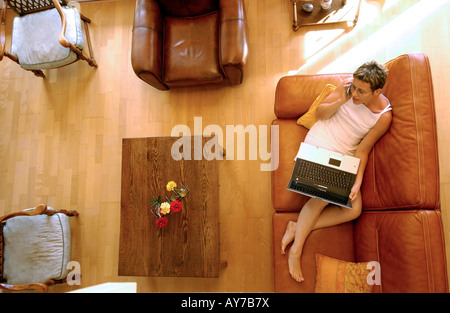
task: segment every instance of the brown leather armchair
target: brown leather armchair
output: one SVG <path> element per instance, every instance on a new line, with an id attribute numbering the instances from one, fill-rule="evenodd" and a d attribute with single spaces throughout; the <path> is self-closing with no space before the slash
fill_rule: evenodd
<path id="1" fill-rule="evenodd" d="M 304 114 L 327 83 L 337 85 L 352 74 L 304 75 L 282 77 L 277 85 L 275 99 L 275 113 L 277 117 L 272 123 L 279 126 L 279 166 L 272 174 L 272 200 L 274 209 L 273 226 L 274 288 L 276 292 L 314 292 L 317 272 L 315 257 L 317 253 L 348 262 L 379 262 L 381 270 L 381 285 L 373 285 L 372 292 L 448 292 L 447 269 L 440 199 L 439 168 L 433 86 L 428 56 L 422 54 L 407 54 L 385 63 L 390 72 L 383 92 L 391 102 L 393 110 L 393 119 L 390 129 L 376 144 L 370 153 L 361 190 L 363 201 L 363 212 L 357 220 L 336 226 L 313 231 L 305 242 L 301 262 L 305 281 L 299 284 L 289 275 L 287 255 L 281 255 L 281 239 L 289 220 L 296 221 L 299 211 L 308 198 L 286 190 L 294 164 L 293 160 L 308 130 L 302 126 L 297 125 L 297 118 Z"/>
<path id="2" fill-rule="evenodd" d="M 247 34 L 248 30 L 243 0 L 137 0 L 136 5 L 132 41 L 131 59 L 133 68 L 138 77 L 159 90 L 167 90 L 173 87 L 179 87 L 222 84 L 237 85 L 242 83 L 244 70 L 248 52 L 247 41 Z"/>

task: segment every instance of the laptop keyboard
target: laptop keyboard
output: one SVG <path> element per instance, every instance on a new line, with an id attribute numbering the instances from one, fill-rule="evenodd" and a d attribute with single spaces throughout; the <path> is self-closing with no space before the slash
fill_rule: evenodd
<path id="1" fill-rule="evenodd" d="M 349 197 L 340 196 L 326 192 L 322 192 L 316 189 L 311 188 L 300 183 L 294 182 L 296 181 L 291 181 L 289 187 L 291 190 L 295 190 L 301 192 L 327 200 L 331 202 L 340 203 L 346 205 Z"/>
<path id="2" fill-rule="evenodd" d="M 348 173 L 330 168 L 319 164 L 307 161 L 302 159 L 297 159 L 300 161 L 297 172 L 297 176 L 313 181 L 319 184 L 326 185 L 345 190 L 351 187 L 350 185 L 352 181 L 352 175 Z"/>

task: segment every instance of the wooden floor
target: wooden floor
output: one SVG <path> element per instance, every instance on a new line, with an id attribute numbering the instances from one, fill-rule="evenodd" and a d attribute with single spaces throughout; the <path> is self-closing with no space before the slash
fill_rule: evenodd
<path id="1" fill-rule="evenodd" d="M 306 28 L 293 33 L 291 3 L 287 0 L 245 0 L 249 30 L 249 59 L 244 83 L 236 87 L 214 87 L 183 89 L 161 92 L 140 81 L 133 72 L 130 61 L 131 32 L 134 12 L 134 0 L 81 2 L 82 12 L 92 19 L 91 35 L 99 69 L 91 69 L 84 61 L 58 70 L 46 70 L 47 79 L 38 78 L 7 59 L 0 62 L 0 215 L 44 203 L 54 207 L 76 209 L 81 215 L 72 221 L 73 248 L 72 259 L 81 262 L 82 285 L 73 287 L 53 287 L 51 291 L 60 292 L 107 282 L 137 282 L 138 292 L 233 292 L 272 292 L 273 288 L 271 217 L 270 172 L 260 171 L 260 165 L 266 163 L 259 154 L 257 160 L 250 160 L 247 147 L 246 160 L 225 160 L 218 163 L 221 178 L 220 209 L 220 257 L 229 264 L 220 271 L 220 278 L 170 278 L 118 277 L 118 265 L 122 137 L 169 136 L 174 125 L 185 124 L 194 129 L 194 117 L 202 117 L 200 129 L 215 123 L 225 131 L 227 125 L 269 125 L 274 118 L 273 108 L 275 87 L 280 77 L 295 73 L 351 72 L 364 61 L 372 59 L 384 62 L 404 53 L 423 52 L 429 55 L 434 80 L 439 146 L 442 209 L 447 246 L 447 257 L 450 261 L 450 169 L 450 87 L 450 53 L 449 40 L 450 0 L 389 0 L 363 1 L 360 18 L 356 28 L 350 30 Z M 9 12 L 8 24 L 10 29 L 13 13 Z M 268 137 L 262 128 L 257 135 Z"/>

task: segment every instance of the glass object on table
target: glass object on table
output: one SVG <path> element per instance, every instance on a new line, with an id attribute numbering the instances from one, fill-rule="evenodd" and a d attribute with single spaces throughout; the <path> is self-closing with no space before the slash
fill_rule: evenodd
<path id="1" fill-rule="evenodd" d="M 331 8 L 332 0 L 321 0 L 320 3 L 320 4 L 322 8 L 322 9 L 326 10 L 329 10 Z"/>

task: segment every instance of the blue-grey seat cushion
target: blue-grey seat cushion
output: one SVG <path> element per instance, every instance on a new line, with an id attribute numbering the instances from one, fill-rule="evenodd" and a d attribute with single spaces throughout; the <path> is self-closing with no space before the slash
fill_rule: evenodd
<path id="1" fill-rule="evenodd" d="M 68 272 L 66 268 L 67 264 L 70 260 L 71 246 L 70 224 L 67 216 L 61 213 L 57 213 L 51 216 L 44 215 L 30 216 L 19 216 L 7 220 L 4 229 L 4 276 L 9 284 L 16 285 L 41 282 L 44 282 L 50 279 L 62 279 L 66 277 Z"/>
<path id="2" fill-rule="evenodd" d="M 68 48 L 63 47 L 59 42 L 58 38 L 61 28 L 61 20 L 58 12 L 55 7 L 54 9 L 47 10 L 14 18 L 12 35 L 11 54 L 17 57 L 21 66 L 26 69 L 31 70 L 54 68 L 66 65 L 71 63 L 77 59 L 77 55 Z M 78 48 L 82 50 L 84 46 L 83 34 L 80 15 L 76 8 L 69 7 L 62 7 L 63 11 L 66 17 L 67 24 L 65 35 L 66 39 Z"/>

